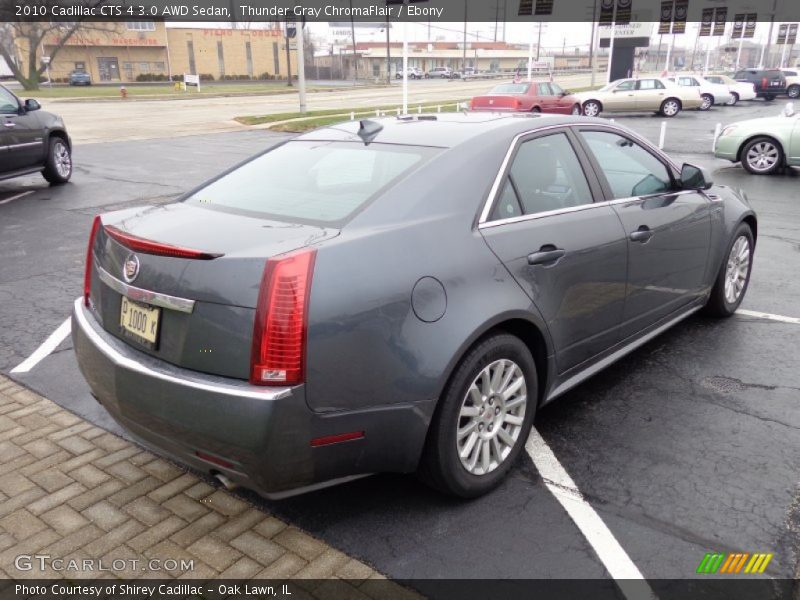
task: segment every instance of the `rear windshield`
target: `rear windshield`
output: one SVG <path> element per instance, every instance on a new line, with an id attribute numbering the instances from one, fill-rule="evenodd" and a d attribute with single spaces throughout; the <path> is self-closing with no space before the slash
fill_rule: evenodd
<path id="1" fill-rule="evenodd" d="M 285 220 L 332 224 L 345 220 L 380 192 L 431 157 L 438 149 L 424 147 L 391 145 L 375 143 L 368 145 L 351 142 L 290 141 L 250 161 L 206 186 L 185 200 L 188 204 Z"/>
<path id="2" fill-rule="evenodd" d="M 504 84 L 498 85 L 493 88 L 490 93 L 493 94 L 523 94 L 527 92 L 528 86 L 527 84 L 511 84 Z"/>

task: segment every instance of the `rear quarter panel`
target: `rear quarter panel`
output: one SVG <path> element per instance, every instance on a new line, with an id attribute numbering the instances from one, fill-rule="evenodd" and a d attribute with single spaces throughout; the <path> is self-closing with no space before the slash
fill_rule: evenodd
<path id="1" fill-rule="evenodd" d="M 446 152 L 424 169 L 394 188 L 352 223 L 337 239 L 325 244 L 318 251 L 311 294 L 308 329 L 307 402 L 314 411 L 360 410 L 381 405 L 411 404 L 418 407 L 420 417 L 426 425 L 448 377 L 461 355 L 490 326 L 505 315 L 524 313 L 535 319 L 529 299 L 486 245 L 474 223 L 511 139 L 502 144 L 490 146 L 475 144 Z M 440 282 L 443 292 L 411 297 L 416 282 L 425 277 Z M 443 302 L 447 305 L 441 318 L 426 323 L 416 313 L 436 312 Z"/>

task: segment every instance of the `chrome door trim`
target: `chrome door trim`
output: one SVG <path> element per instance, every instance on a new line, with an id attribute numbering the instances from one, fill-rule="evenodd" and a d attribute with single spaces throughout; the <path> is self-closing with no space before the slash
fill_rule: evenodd
<path id="1" fill-rule="evenodd" d="M 192 313 L 195 304 L 195 300 L 188 299 L 148 290 L 130 285 L 114 277 L 99 265 L 95 263 L 100 279 L 110 287 L 119 293 L 133 300 L 144 302 L 153 305 L 186 313 Z"/>
<path id="2" fill-rule="evenodd" d="M 680 172 L 679 167 L 672 159 L 647 140 L 632 132 L 607 123 L 568 123 L 536 128 L 517 134 L 512 140 L 490 190 L 478 220 L 478 229 L 482 229 L 556 215 L 580 211 L 602 206 L 627 203 L 645 198 L 640 196 L 590 203 L 527 215 L 489 221 L 489 215 L 497 196 L 507 168 L 512 156 L 518 145 L 521 138 L 543 131 L 558 129 L 573 129 L 588 126 L 592 128 L 605 129 L 633 139 L 647 148 L 658 157 L 665 159 L 670 167 L 676 172 Z M 688 193 L 695 193 L 697 190 L 677 190 L 669 194 L 681 195 Z"/>
<path id="3" fill-rule="evenodd" d="M 24 148 L 34 146 L 38 146 L 42 145 L 42 141 L 35 141 L 33 142 L 29 142 L 11 145 L 7 147 L 12 150 L 18 148 Z"/>
<path id="4" fill-rule="evenodd" d="M 200 380 L 201 374 L 176 367 L 164 363 L 164 369 L 155 369 L 118 351 L 97 331 L 87 318 L 88 312 L 83 304 L 84 298 L 80 297 L 74 302 L 73 313 L 73 324 L 77 323 L 81 332 L 97 350 L 118 367 L 152 378 L 161 380 L 173 384 L 235 398 L 247 398 L 259 400 L 276 400 L 289 396 L 292 388 L 286 387 L 269 388 L 250 385 L 244 381 L 233 383 L 218 383 Z"/>

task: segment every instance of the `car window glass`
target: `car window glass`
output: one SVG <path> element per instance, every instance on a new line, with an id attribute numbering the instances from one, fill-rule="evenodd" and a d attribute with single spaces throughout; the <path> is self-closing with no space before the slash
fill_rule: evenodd
<path id="1" fill-rule="evenodd" d="M 723 81 L 720 77 L 710 76 L 711 77 L 707 77 L 707 80 L 713 83 L 721 84 L 724 82 Z"/>
<path id="2" fill-rule="evenodd" d="M 520 206 L 518 198 L 509 179 L 507 179 L 504 185 L 497 203 L 494 208 L 490 220 L 496 220 L 521 216 L 522 212 Z"/>
<path id="3" fill-rule="evenodd" d="M 696 81 L 692 78 L 683 77 L 678 80 L 679 84 L 683 86 L 695 86 L 697 85 Z"/>
<path id="4" fill-rule="evenodd" d="M 0 88 L 0 113 L 15 113 L 19 111 L 19 105 L 15 96 L 10 92 L 3 88 Z"/>
<path id="5" fill-rule="evenodd" d="M 365 146 L 360 143 L 291 141 L 255 158 L 206 186 L 189 197 L 185 202 L 205 207 L 268 217 L 329 223 L 345 219 L 383 189 L 436 153 L 435 149 L 411 146 L 394 146 L 375 143 Z"/>
<path id="6" fill-rule="evenodd" d="M 559 95 L 563 93 L 563 89 L 558 85 L 554 83 L 549 83 L 550 87 L 553 94 L 554 95 Z"/>
<path id="7" fill-rule="evenodd" d="M 626 91 L 633 90 L 636 82 L 633 80 L 626 80 L 617 85 L 614 89 L 617 91 Z"/>
<path id="8" fill-rule="evenodd" d="M 672 184 L 668 169 L 664 164 L 644 148 L 625 137 L 613 133 L 596 131 L 582 131 L 581 133 L 595 157 L 609 184 L 614 198 L 627 198 L 670 191 Z"/>
<path id="9" fill-rule="evenodd" d="M 797 76 L 797 72 L 795 71 L 788 70 L 784 70 L 784 75 L 793 76 Z"/>
<path id="10" fill-rule="evenodd" d="M 643 90 L 664 89 L 664 85 L 660 81 L 653 79 L 644 79 L 639 81 L 639 90 Z"/>
<path id="11" fill-rule="evenodd" d="M 542 96 L 548 96 L 552 95 L 551 89 L 549 84 L 547 83 L 539 83 L 538 85 L 539 91 L 539 95 Z"/>
<path id="12" fill-rule="evenodd" d="M 518 194 L 523 213 L 532 214 L 592 203 L 593 199 L 583 169 L 565 133 L 558 133 L 526 141 L 519 148 L 509 173 L 509 179 Z"/>
<path id="13" fill-rule="evenodd" d="M 515 84 L 512 83 L 508 84 L 501 84 L 496 86 L 491 90 L 490 94 L 523 94 L 527 92 L 528 88 L 528 84 Z"/>

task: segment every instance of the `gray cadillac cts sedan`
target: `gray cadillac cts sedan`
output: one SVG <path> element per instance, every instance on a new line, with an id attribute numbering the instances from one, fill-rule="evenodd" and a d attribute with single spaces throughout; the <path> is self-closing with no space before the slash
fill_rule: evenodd
<path id="1" fill-rule="evenodd" d="M 75 301 L 72 332 L 79 365 L 96 398 L 138 440 L 231 486 L 242 485 L 269 497 L 281 497 L 377 472 L 417 472 L 436 488 L 467 498 L 484 493 L 499 483 L 524 445 L 537 409 L 699 309 L 719 317 L 733 314 L 747 290 L 757 230 L 756 216 L 742 193 L 712 183 L 701 168 L 677 164 L 635 133 L 601 119 L 481 113 L 390 118 L 336 125 L 301 135 L 248 160 L 170 204 L 108 213 L 94 219 L 88 250 L 84 296 Z"/>

